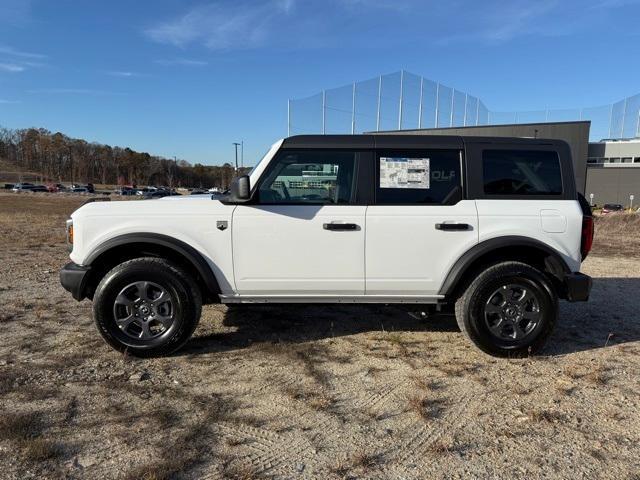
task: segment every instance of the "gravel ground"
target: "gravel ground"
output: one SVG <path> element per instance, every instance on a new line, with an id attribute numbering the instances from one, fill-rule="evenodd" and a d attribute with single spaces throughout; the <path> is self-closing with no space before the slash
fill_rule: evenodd
<path id="1" fill-rule="evenodd" d="M 606 249 L 597 246 L 582 269 L 596 279 L 590 303 L 562 304 L 559 325 L 541 356 L 517 360 L 496 359 L 480 353 L 463 338 L 451 316 L 422 316 L 398 307 L 361 306 L 228 308 L 208 305 L 194 337 L 183 350 L 168 358 L 138 360 L 113 352 L 102 341 L 92 322 L 89 301 L 77 303 L 59 286 L 57 272 L 66 260 L 62 227 L 65 217 L 82 201 L 71 197 L 0 195 L 0 325 L 4 334 L 0 351 L 0 479 L 87 478 L 159 479 L 168 478 L 322 478 L 428 479 L 435 478 L 587 478 L 640 479 L 640 295 L 640 258 L 635 254 L 613 257 L 610 238 Z"/>

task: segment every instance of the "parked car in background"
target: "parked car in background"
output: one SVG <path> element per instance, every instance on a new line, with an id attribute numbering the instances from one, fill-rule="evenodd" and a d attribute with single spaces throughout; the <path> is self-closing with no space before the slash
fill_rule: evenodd
<path id="1" fill-rule="evenodd" d="M 47 187 L 43 185 L 34 185 L 30 190 L 30 191 L 35 192 L 46 192 L 48 193 L 49 191 Z"/>
<path id="2" fill-rule="evenodd" d="M 192 195 L 198 195 L 209 194 L 209 192 L 205 190 L 199 189 L 194 189 L 189 193 Z"/>
<path id="3" fill-rule="evenodd" d="M 4 185 L 4 189 L 9 190 L 14 188 L 14 184 L 9 183 L 5 183 Z"/>
<path id="4" fill-rule="evenodd" d="M 70 192 L 73 193 L 90 193 L 87 187 L 77 186 L 76 187 L 71 189 Z"/>
<path id="5" fill-rule="evenodd" d="M 122 187 L 117 189 L 113 192 L 119 195 L 127 196 L 132 195 L 136 195 L 138 190 L 131 187 Z"/>
<path id="6" fill-rule="evenodd" d="M 22 183 L 18 183 L 13 186 L 12 191 L 16 192 L 27 191 L 31 191 L 35 186 L 34 184 L 26 182 L 20 182 Z"/>
<path id="7" fill-rule="evenodd" d="M 145 194 L 144 197 L 146 199 L 161 198 L 169 196 L 176 196 L 181 195 L 181 194 L 174 191 L 167 190 L 163 190 L 159 189 L 159 190 Z"/>
<path id="8" fill-rule="evenodd" d="M 621 204 L 604 204 L 603 208 L 602 209 L 602 213 L 603 215 L 613 213 L 623 212 L 624 208 Z"/>
<path id="9" fill-rule="evenodd" d="M 67 189 L 65 185 L 58 183 L 52 183 L 46 185 L 47 191 L 51 193 L 61 192 L 62 191 L 66 191 Z"/>
<path id="10" fill-rule="evenodd" d="M 94 184 L 90 183 L 88 183 L 86 187 L 87 191 L 90 193 L 95 193 L 95 189 Z"/>
<path id="11" fill-rule="evenodd" d="M 147 194 L 152 193 L 158 190 L 158 188 L 153 186 L 148 186 L 138 189 L 137 188 L 136 194 L 141 196 Z"/>

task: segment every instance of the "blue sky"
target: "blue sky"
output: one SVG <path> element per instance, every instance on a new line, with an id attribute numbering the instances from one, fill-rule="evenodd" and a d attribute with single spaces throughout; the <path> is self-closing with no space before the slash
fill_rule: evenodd
<path id="1" fill-rule="evenodd" d="M 327 0 L 315 2 L 296 0 L 203 1 L 165 0 L 128 1 L 38 0 L 0 0 L 0 125 L 13 128 L 36 126 L 91 140 L 207 164 L 219 164 L 233 159 L 233 141 L 245 140 L 245 163 L 252 164 L 274 140 L 286 135 L 286 99 L 306 97 L 318 91 L 402 69 L 417 73 L 482 98 L 491 111 L 531 110 L 601 105 L 640 92 L 640 0 L 437 1 L 425 0 Z"/>

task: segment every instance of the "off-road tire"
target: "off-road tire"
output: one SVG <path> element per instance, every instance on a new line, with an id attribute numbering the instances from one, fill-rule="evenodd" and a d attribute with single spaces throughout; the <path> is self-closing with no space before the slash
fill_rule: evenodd
<path id="1" fill-rule="evenodd" d="M 201 314 L 202 298 L 200 290 L 190 275 L 181 268 L 166 260 L 152 257 L 144 257 L 123 262 L 112 269 L 103 277 L 96 290 L 93 301 L 93 309 L 96 326 L 106 342 L 116 350 L 140 357 L 150 357 L 167 355 L 177 350 L 185 344 L 197 326 Z M 173 316 L 171 327 L 157 338 L 146 340 L 137 340 L 124 333 L 116 323 L 114 304 L 121 290 L 134 282 L 150 282 L 163 288 L 170 296 L 172 302 Z"/>
<path id="2" fill-rule="evenodd" d="M 490 355 L 504 357 L 521 357 L 536 353 L 543 345 L 553 330 L 558 317 L 558 298 L 553 286 L 543 273 L 528 264 L 514 261 L 508 261 L 493 265 L 478 273 L 455 303 L 455 315 L 460 330 L 479 348 Z M 489 326 L 485 320 L 485 307 L 495 291 L 503 285 L 515 285 L 523 286 L 531 291 L 538 300 L 540 317 L 535 328 L 520 341 L 511 341 L 502 339 L 491 333 Z"/>

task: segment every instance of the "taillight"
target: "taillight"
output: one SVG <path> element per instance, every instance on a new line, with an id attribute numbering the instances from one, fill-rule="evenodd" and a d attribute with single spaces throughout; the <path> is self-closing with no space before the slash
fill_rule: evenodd
<path id="1" fill-rule="evenodd" d="M 581 241 L 581 251 L 582 261 L 586 258 L 591 249 L 593 244 L 594 232 L 594 221 L 592 216 L 583 216 L 582 224 Z"/>

